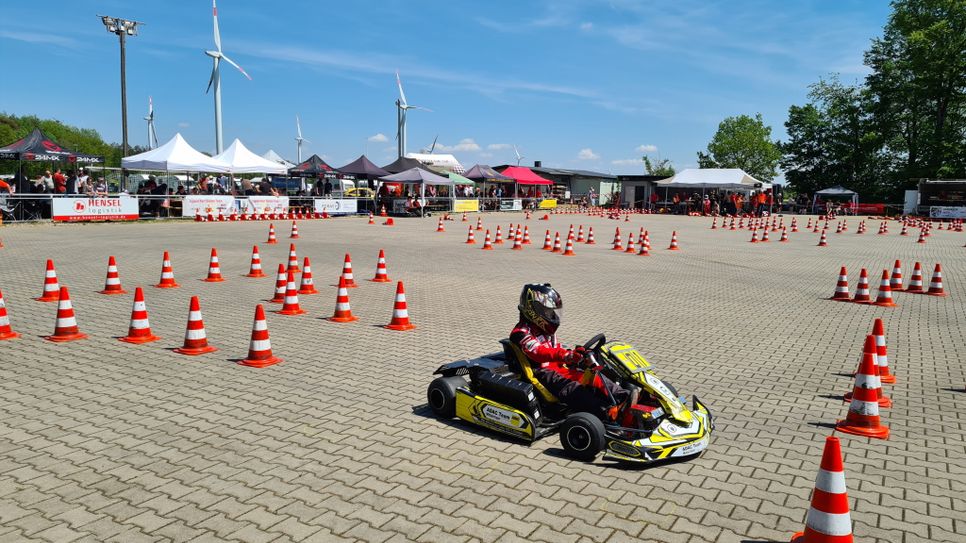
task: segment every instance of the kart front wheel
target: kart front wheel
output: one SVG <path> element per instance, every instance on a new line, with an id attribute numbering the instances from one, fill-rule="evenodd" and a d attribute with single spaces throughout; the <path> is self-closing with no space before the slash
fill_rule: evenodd
<path id="1" fill-rule="evenodd" d="M 605 445 L 605 427 L 600 419 L 588 413 L 580 413 L 570 414 L 560 428 L 560 441 L 567 454 L 574 459 L 586 462 L 593 461 Z"/>
<path id="2" fill-rule="evenodd" d="M 437 417 L 445 419 L 452 419 L 455 415 L 456 389 L 466 384 L 464 377 L 454 376 L 452 377 L 442 377 L 434 379 L 430 384 L 427 391 L 427 401 L 430 408 Z"/>

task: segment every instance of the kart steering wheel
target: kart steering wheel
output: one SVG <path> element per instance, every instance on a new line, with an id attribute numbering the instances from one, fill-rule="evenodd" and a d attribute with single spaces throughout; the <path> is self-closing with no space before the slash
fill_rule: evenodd
<path id="1" fill-rule="evenodd" d="M 605 334 L 601 333 L 594 336 L 584 344 L 584 348 L 588 351 L 594 351 L 598 349 L 606 342 Z"/>

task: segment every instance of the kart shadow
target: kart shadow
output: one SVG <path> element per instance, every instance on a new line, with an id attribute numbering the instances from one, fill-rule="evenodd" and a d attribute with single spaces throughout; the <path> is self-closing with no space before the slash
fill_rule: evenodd
<path id="1" fill-rule="evenodd" d="M 827 394 L 825 395 L 820 395 L 817 397 L 826 399 L 843 401 L 843 395 L 841 394 L 836 395 L 832 394 Z"/>
<path id="2" fill-rule="evenodd" d="M 599 456 L 593 461 L 583 463 L 594 464 L 598 464 L 613 469 L 638 472 L 648 470 L 653 468 L 666 467 L 694 460 L 703 454 L 699 453 L 687 457 L 675 458 L 647 463 L 640 462 L 624 461 L 612 458 L 604 458 Z M 578 461 L 567 455 L 563 449 L 552 447 L 545 450 L 544 454 L 556 458 L 564 460 L 578 462 Z"/>
<path id="3" fill-rule="evenodd" d="M 741 540 L 741 542 L 739 543 L 786 543 L 773 540 Z"/>
<path id="4" fill-rule="evenodd" d="M 815 427 L 822 428 L 833 429 L 833 430 L 837 428 L 836 424 L 832 423 L 822 422 L 809 422 L 808 424 Z"/>
<path id="5" fill-rule="evenodd" d="M 841 372 L 837 372 L 832 374 L 835 376 L 846 377 L 851 378 L 856 377 L 854 373 Z"/>
<path id="6" fill-rule="evenodd" d="M 963 393 L 966 393 L 966 388 L 960 389 L 953 388 L 949 387 L 951 388 L 946 388 L 940 389 L 947 392 Z"/>
<path id="7" fill-rule="evenodd" d="M 436 417 L 427 404 L 412 406 L 412 414 L 441 423 L 458 430 L 471 433 L 478 436 L 497 440 L 506 443 L 512 443 L 527 446 L 532 444 L 522 439 L 516 439 L 498 432 L 474 425 L 457 418 L 445 420 Z"/>

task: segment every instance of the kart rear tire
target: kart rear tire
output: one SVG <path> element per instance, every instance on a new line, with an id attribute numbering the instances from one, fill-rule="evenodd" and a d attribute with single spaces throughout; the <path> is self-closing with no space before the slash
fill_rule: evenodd
<path id="1" fill-rule="evenodd" d="M 560 441 L 567 455 L 577 460 L 587 462 L 593 461 L 605 445 L 605 427 L 600 419 L 588 413 L 579 412 L 569 415 L 560 428 Z"/>
<path id="2" fill-rule="evenodd" d="M 427 390 L 427 402 L 432 411 L 438 418 L 447 419 L 452 419 L 455 415 L 456 392 L 457 388 L 467 385 L 465 379 L 459 376 L 454 376 L 450 377 L 440 377 L 433 380 L 430 384 Z"/>

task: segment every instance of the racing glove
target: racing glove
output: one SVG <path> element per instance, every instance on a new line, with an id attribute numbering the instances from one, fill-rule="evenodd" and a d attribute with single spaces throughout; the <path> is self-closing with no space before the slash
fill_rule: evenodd
<path id="1" fill-rule="evenodd" d="M 576 365 L 582 365 L 587 351 L 584 346 L 577 346 L 570 352 L 569 362 Z"/>

